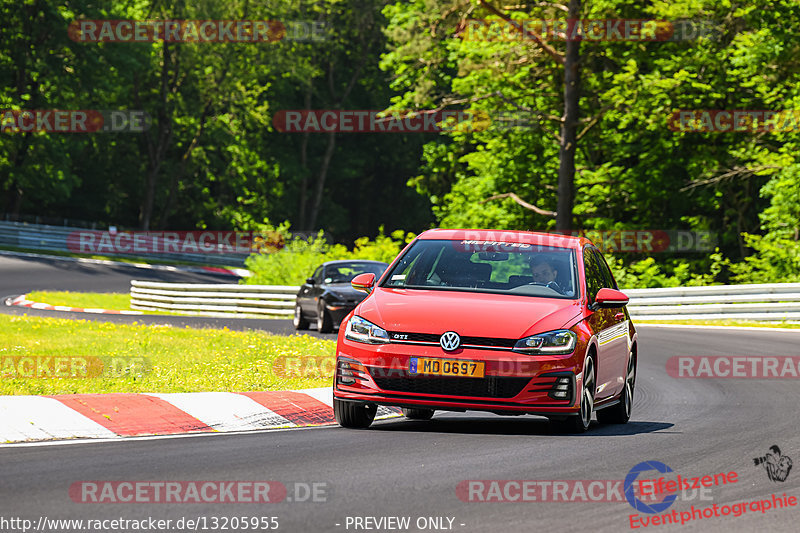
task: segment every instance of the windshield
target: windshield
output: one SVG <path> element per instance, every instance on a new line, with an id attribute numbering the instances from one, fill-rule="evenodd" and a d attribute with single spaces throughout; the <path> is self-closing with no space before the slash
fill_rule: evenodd
<path id="1" fill-rule="evenodd" d="M 377 279 L 384 272 L 388 264 L 372 263 L 347 262 L 349 263 L 339 263 L 326 266 L 324 272 L 324 282 L 329 284 L 334 283 L 348 283 L 357 275 L 364 273 L 374 273 Z"/>
<path id="2" fill-rule="evenodd" d="M 383 287 L 420 289 L 463 290 L 478 292 L 490 292 L 553 298 L 578 298 L 577 270 L 574 250 L 562 248 L 523 244 L 511 244 L 491 247 L 483 246 L 483 250 L 476 250 L 473 246 L 456 241 L 444 240 L 418 240 L 397 263 L 386 278 Z"/>

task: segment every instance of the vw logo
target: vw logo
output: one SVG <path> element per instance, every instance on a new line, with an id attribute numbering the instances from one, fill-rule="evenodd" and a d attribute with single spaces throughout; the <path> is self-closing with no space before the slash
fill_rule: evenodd
<path id="1" fill-rule="evenodd" d="M 457 349 L 460 345 L 461 340 L 458 334 L 454 332 L 450 331 L 444 333 L 440 338 L 440 344 L 442 348 L 446 351 L 453 351 Z"/>

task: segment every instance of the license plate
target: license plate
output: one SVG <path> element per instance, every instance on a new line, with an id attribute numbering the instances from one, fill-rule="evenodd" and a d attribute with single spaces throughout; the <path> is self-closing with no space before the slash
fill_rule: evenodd
<path id="1" fill-rule="evenodd" d="M 409 374 L 417 374 L 460 377 L 471 377 L 480 378 L 484 377 L 485 362 L 443 359 L 435 358 L 421 358 L 411 357 L 409 363 Z"/>

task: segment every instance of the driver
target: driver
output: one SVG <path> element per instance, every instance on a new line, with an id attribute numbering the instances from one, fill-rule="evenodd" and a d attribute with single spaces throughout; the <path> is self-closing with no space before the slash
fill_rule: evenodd
<path id="1" fill-rule="evenodd" d="M 538 255 L 531 260 L 530 266 L 534 283 L 546 286 L 562 294 L 563 291 L 556 281 L 558 276 L 558 270 L 551 259 L 546 256 Z"/>

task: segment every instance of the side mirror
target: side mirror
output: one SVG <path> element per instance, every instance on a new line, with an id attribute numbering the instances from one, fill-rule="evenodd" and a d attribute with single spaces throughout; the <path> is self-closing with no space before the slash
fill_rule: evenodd
<path id="1" fill-rule="evenodd" d="M 351 285 L 354 289 L 367 292 L 368 294 L 372 292 L 372 289 L 375 283 L 375 273 L 363 273 L 354 277 L 351 282 Z"/>
<path id="2" fill-rule="evenodd" d="M 629 299 L 623 292 L 614 289 L 606 288 L 601 288 L 598 292 L 595 298 L 595 301 L 592 305 L 592 309 L 607 308 L 616 308 L 628 305 Z"/>
<path id="3" fill-rule="evenodd" d="M 314 285 L 315 283 L 315 281 L 313 277 L 310 277 L 306 279 L 306 283 L 310 285 Z"/>

